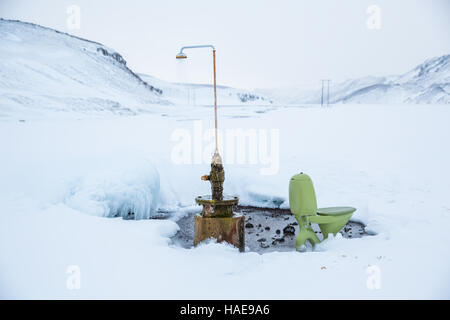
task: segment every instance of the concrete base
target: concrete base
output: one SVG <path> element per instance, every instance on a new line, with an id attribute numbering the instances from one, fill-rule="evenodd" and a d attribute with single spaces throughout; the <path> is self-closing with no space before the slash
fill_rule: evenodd
<path id="1" fill-rule="evenodd" d="M 211 238 L 215 239 L 219 242 L 225 241 L 237 247 L 241 252 L 245 251 L 245 228 L 244 230 L 245 218 L 243 215 L 234 215 L 231 217 L 204 217 L 198 214 L 194 217 L 194 246 L 205 240 Z"/>

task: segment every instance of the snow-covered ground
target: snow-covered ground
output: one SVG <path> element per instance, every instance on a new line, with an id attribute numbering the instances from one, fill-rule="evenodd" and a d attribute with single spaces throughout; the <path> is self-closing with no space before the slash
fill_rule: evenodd
<path id="1" fill-rule="evenodd" d="M 300 171 L 310 174 L 314 181 L 320 206 L 351 205 L 357 208 L 354 218 L 362 221 L 378 235 L 354 239 L 335 238 L 324 244 L 315 252 L 240 253 L 227 245 L 211 243 L 189 250 L 173 246 L 169 239 L 177 230 L 176 219 L 188 210 L 195 210 L 194 196 L 209 193 L 209 185 L 199 178 L 210 169 L 207 161 L 199 164 L 176 164 L 172 154 L 179 141 L 174 141 L 174 132 L 193 132 L 202 124 L 204 131 L 212 125 L 210 108 L 186 107 L 168 113 L 125 117 L 16 121 L 1 121 L 0 198 L 2 209 L 0 216 L 0 293 L 3 298 L 421 298 L 450 298 L 450 254 L 448 250 L 450 217 L 450 154 L 446 145 L 450 137 L 448 122 L 450 111 L 446 106 L 383 107 L 357 105 L 324 109 L 310 108 L 283 108 L 267 111 L 267 107 L 230 107 L 220 109 L 221 129 L 279 129 L 279 171 L 271 175 L 262 175 L 260 169 L 268 164 L 225 164 L 226 173 L 225 192 L 240 196 L 242 204 L 268 204 L 275 196 L 283 200 L 282 207 L 286 207 L 289 177 Z M 144 216 L 170 211 L 170 219 L 125 220 L 104 217 L 129 207 Z M 80 267 L 80 290 L 69 290 L 67 268 L 74 265 Z M 380 275 L 379 290 L 367 285 L 375 271 Z M 209 141 L 204 141 L 201 149 L 205 148 Z"/>

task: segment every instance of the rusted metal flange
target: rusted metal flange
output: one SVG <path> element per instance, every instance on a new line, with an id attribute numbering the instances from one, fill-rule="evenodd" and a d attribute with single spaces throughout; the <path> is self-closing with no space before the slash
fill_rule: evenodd
<path id="1" fill-rule="evenodd" d="M 238 248 L 241 252 L 245 251 L 245 227 L 244 229 L 245 217 L 242 215 L 235 215 L 231 217 L 206 217 L 199 214 L 195 215 L 194 232 L 194 246 L 207 239 L 213 238 L 220 242 L 224 241 L 233 245 Z"/>

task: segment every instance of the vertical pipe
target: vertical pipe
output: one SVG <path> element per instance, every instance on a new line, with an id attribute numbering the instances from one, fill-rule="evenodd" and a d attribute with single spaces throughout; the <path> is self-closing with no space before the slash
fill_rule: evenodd
<path id="1" fill-rule="evenodd" d="M 215 53 L 215 49 L 213 49 L 213 63 L 214 83 L 214 105 L 215 125 L 215 145 L 216 149 L 215 150 L 218 154 L 218 134 L 217 115 L 217 103 L 216 84 L 216 65 L 215 60 L 216 62 Z"/>

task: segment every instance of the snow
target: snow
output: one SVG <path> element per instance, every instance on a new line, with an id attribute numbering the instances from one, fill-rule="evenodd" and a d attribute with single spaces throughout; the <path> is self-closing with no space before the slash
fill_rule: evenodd
<path id="1" fill-rule="evenodd" d="M 25 117 L 60 114 L 70 117 L 74 113 L 102 114 L 107 113 L 132 115 L 138 113 L 151 112 L 160 105 L 166 105 L 170 103 L 162 98 L 159 89 L 147 84 L 128 68 L 124 59 L 117 52 L 98 43 L 82 39 L 33 24 L 0 19 L 0 102 L 1 108 L 0 117 L 19 119 Z"/>
<path id="2" fill-rule="evenodd" d="M 145 81 L 154 85 L 163 90 L 162 96 L 174 103 L 178 105 L 187 105 L 198 106 L 211 105 L 214 100 L 213 89 L 211 84 L 172 83 L 144 74 L 139 74 L 140 78 Z M 217 85 L 217 98 L 220 102 L 222 106 L 251 105 L 270 105 L 274 102 L 262 94 L 254 90 L 246 90 Z"/>
<path id="3" fill-rule="evenodd" d="M 448 153 L 443 144 L 450 136 L 446 122 L 450 111 L 442 106 L 391 107 L 369 106 L 342 106 L 324 110 L 311 108 L 284 108 L 258 114 L 251 108 L 228 107 L 221 110 L 221 128 L 280 128 L 280 171 L 271 177 L 259 174 L 259 165 L 225 164 L 226 173 L 225 192 L 239 196 L 242 204 L 266 204 L 269 197 L 281 197 L 286 208 L 289 177 L 301 170 L 310 174 L 314 181 L 320 206 L 351 205 L 357 208 L 354 218 L 365 222 L 376 235 L 357 239 L 332 239 L 313 252 L 270 253 L 261 255 L 250 252 L 241 254 L 230 246 L 212 243 L 188 250 L 173 246 L 169 239 L 179 228 L 175 222 L 187 210 L 195 210 L 194 196 L 209 193 L 209 185 L 199 178 L 210 169 L 207 163 L 186 165 L 174 164 L 171 160 L 171 135 L 174 129 L 192 130 L 195 120 L 177 121 L 196 111 L 187 107 L 164 117 L 156 114 L 131 117 L 106 117 L 102 119 L 6 121 L 0 128 L 2 153 L 1 166 L 0 200 L 2 204 L 0 243 L 1 297 L 9 298 L 240 298 L 448 298 L 450 256 L 446 247 L 450 239 L 447 227 L 450 220 Z M 151 207 L 165 212 L 176 211 L 167 219 L 125 220 L 121 218 L 106 218 L 114 208 L 132 208 L 146 216 L 151 215 Z M 81 289 L 72 291 L 66 288 L 66 268 L 71 265 L 79 266 L 81 271 Z M 369 290 L 366 285 L 368 265 L 375 265 L 381 269 L 381 289 Z M 199 107 L 196 118 L 202 118 L 205 129 L 211 124 L 210 113 Z M 252 116 L 233 118 L 228 114 Z M 200 273 L 205 281 L 198 283 Z"/>
<path id="4" fill-rule="evenodd" d="M 450 54 L 441 56 L 429 59 L 408 72 L 400 75 L 394 75 L 383 77 L 376 77 L 370 76 L 349 80 L 339 83 L 331 82 L 330 87 L 330 103 L 369 104 L 450 104 Z M 322 87 L 317 87 L 308 89 L 292 88 L 263 90 L 262 92 L 276 101 L 280 103 L 297 105 L 300 104 L 320 104 L 322 95 Z M 326 104 L 327 91 L 327 87 L 325 83 L 324 90 L 324 98 Z"/>
<path id="5" fill-rule="evenodd" d="M 263 103 L 237 103 L 235 96 L 222 105 L 220 99 L 243 90 L 224 88 L 219 97 L 219 120 L 221 153 L 226 173 L 225 193 L 239 196 L 242 205 L 288 208 L 288 184 L 291 176 L 301 171 L 309 174 L 314 182 L 319 206 L 352 206 L 358 208 L 352 219 L 363 222 L 373 235 L 356 239 L 330 238 L 312 252 L 241 253 L 229 245 L 210 242 L 191 249 L 179 248 L 169 240 L 178 230 L 177 220 L 188 212 L 201 211 L 194 201 L 196 196 L 210 194 L 210 185 L 199 178 L 210 169 L 213 120 L 207 87 L 198 91 L 199 104 L 185 103 L 183 96 L 188 85 L 167 83 L 133 75 L 119 55 L 109 48 L 34 25 L 0 20 L 0 151 L 0 204 L 0 298 L 86 298 L 221 299 L 398 298 L 450 298 L 450 253 L 448 249 L 450 217 L 450 154 L 448 150 L 450 109 L 444 105 L 389 105 L 349 104 L 323 108 L 296 107 Z M 239 147 L 234 148 L 227 134 L 240 131 L 255 134 L 255 144 L 243 150 L 256 148 L 255 160 L 246 155 L 245 161 L 238 161 Z M 184 134 L 189 138 L 191 155 L 180 162 L 173 155 Z M 68 286 L 72 270 L 79 270 L 80 289 Z M 374 287 L 372 282 L 374 273 L 380 275 Z M 130 211 L 135 213 L 135 219 L 127 219 Z"/>
<path id="6" fill-rule="evenodd" d="M 34 24 L 0 19 L 0 106 L 0 118 L 20 119 L 34 117 L 64 117 L 102 115 L 106 114 L 133 115 L 161 111 L 174 104 L 210 105 L 212 100 L 212 89 L 209 85 L 173 84 L 145 75 L 140 76 L 128 68 L 124 59 L 119 53 L 99 43 L 79 38 Z M 222 103 L 234 105 L 248 104 L 271 105 L 269 99 L 249 91 L 219 86 L 218 93 Z"/>
<path id="7" fill-rule="evenodd" d="M 94 215 L 106 217 L 121 216 L 126 219 L 131 212 L 136 219 L 145 219 L 155 216 L 160 187 L 159 174 L 155 167 L 150 163 L 136 164 L 128 161 L 128 167 L 124 165 L 120 167 L 122 171 L 118 172 L 117 165 L 111 166 L 112 168 L 108 170 L 102 168 L 88 174 L 83 180 L 74 182 L 73 186 L 65 200 L 66 204 L 74 209 Z M 143 168 L 140 170 L 135 170 L 136 167 Z M 130 170 L 130 165 L 134 168 Z"/>

